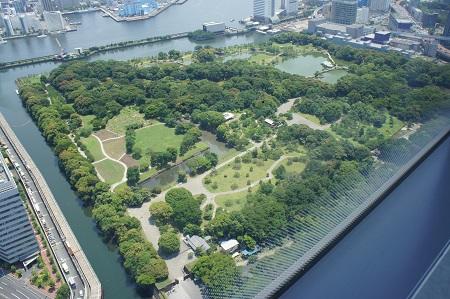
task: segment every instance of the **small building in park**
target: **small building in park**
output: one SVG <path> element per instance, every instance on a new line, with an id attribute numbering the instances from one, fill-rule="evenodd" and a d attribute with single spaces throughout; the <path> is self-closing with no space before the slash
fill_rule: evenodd
<path id="1" fill-rule="evenodd" d="M 229 239 L 231 240 L 224 241 L 220 243 L 221 250 L 224 252 L 228 253 L 232 253 L 238 249 L 239 243 L 236 239 Z"/>

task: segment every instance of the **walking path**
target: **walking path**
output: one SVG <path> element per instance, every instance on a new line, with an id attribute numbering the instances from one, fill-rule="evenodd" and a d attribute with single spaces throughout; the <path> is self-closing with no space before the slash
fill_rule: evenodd
<path id="1" fill-rule="evenodd" d="M 330 124 L 322 125 L 316 123 L 306 118 L 300 114 L 298 113 L 293 112 L 292 115 L 292 119 L 286 121 L 288 125 L 299 124 L 307 125 L 309 127 L 316 130 L 324 130 L 329 129 L 331 125 Z M 298 98 L 294 98 L 289 100 L 278 108 L 276 115 L 278 116 L 281 114 L 289 112 Z"/>
<path id="2" fill-rule="evenodd" d="M 99 137 L 93 134 L 92 136 L 97 139 L 100 144 L 101 150 L 104 156 L 109 159 L 113 161 L 118 163 L 124 167 L 124 171 L 122 177 L 122 179 L 118 182 L 115 183 L 111 185 L 110 190 L 113 191 L 119 185 L 127 181 L 127 175 L 126 177 L 127 171 L 127 165 L 121 161 L 113 158 L 107 154 L 105 150 L 102 142 Z"/>

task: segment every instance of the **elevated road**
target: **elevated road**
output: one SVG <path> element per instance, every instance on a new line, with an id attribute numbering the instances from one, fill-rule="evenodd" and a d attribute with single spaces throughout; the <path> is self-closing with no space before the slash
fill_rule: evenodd
<path id="1" fill-rule="evenodd" d="M 71 298 L 77 298 L 82 296 L 86 298 L 98 299 L 102 298 L 102 291 L 100 282 L 90 264 L 59 207 L 54 197 L 42 175 L 0 112 L 0 136 L 2 143 L 7 146 L 7 152 L 9 157 L 13 163 L 24 185 L 32 207 L 35 213 L 57 262 L 60 269 L 66 281 L 71 287 Z"/>

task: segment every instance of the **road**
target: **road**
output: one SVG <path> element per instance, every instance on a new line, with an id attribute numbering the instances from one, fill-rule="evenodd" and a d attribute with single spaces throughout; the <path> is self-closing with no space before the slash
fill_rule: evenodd
<path id="1" fill-rule="evenodd" d="M 48 297 L 38 289 L 31 286 L 27 285 L 23 282 L 12 276 L 7 274 L 7 273 L 0 269 L 0 298 L 11 299 L 36 299 L 51 298 Z"/>
<path id="2" fill-rule="evenodd" d="M 78 269 L 68 252 L 68 251 L 64 244 L 65 238 L 58 229 L 44 201 L 41 190 L 35 183 L 31 176 L 28 168 L 29 166 L 24 164 L 21 158 L 20 158 L 5 133 L 3 125 L 0 131 L 1 142 L 7 146 L 7 152 L 12 164 L 13 162 L 18 173 L 21 172 L 20 178 L 26 188 L 26 192 L 44 233 L 49 244 L 55 256 L 62 274 L 67 282 L 71 277 L 75 282 L 75 286 L 72 287 L 73 297 L 76 298 L 80 296 L 80 291 L 84 294 L 86 293 L 84 281 L 80 277 Z M 63 271 L 62 266 L 63 262 L 67 265 L 68 269 L 67 273 Z"/>

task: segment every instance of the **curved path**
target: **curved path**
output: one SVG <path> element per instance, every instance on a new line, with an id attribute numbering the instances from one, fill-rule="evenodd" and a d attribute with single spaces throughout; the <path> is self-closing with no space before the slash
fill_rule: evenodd
<path id="1" fill-rule="evenodd" d="M 121 161 L 113 158 L 107 154 L 105 150 L 102 142 L 100 138 L 94 134 L 91 136 L 94 136 L 100 144 L 101 150 L 104 156 L 109 159 L 113 161 L 118 163 L 124 167 L 124 172 L 120 181 L 115 183 L 111 185 L 110 190 L 113 191 L 119 185 L 127 181 L 127 176 L 126 178 L 127 170 L 127 165 Z M 98 176 L 101 177 L 101 176 L 102 175 Z"/>

